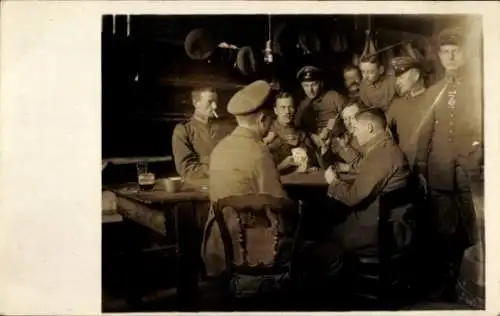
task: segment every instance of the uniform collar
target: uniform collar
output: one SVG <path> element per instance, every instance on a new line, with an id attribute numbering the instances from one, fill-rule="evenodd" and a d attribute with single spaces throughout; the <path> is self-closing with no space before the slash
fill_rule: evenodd
<path id="1" fill-rule="evenodd" d="M 241 137 L 250 138 L 258 142 L 262 142 L 262 137 L 255 131 L 249 128 L 241 126 L 237 126 L 234 131 L 234 135 L 236 135 Z"/>
<path id="2" fill-rule="evenodd" d="M 195 111 L 192 116 L 192 119 L 203 124 L 207 124 L 212 122 L 214 120 L 211 118 L 209 118 L 205 116 L 201 115 Z"/>
<path id="3" fill-rule="evenodd" d="M 321 101 L 324 97 L 327 92 L 328 91 L 324 88 L 321 88 L 324 90 L 320 91 L 320 93 L 315 98 L 311 99 L 309 99 L 313 102 L 321 102 Z"/>
<path id="4" fill-rule="evenodd" d="M 294 130 L 294 128 L 292 124 L 291 124 L 288 126 L 283 125 L 279 123 L 277 119 L 273 122 L 272 126 L 272 130 L 273 129 L 278 132 L 281 132 L 290 130 Z"/>
<path id="5" fill-rule="evenodd" d="M 286 136 L 295 133 L 299 138 L 298 142 L 300 143 L 301 139 L 301 136 L 299 132 L 293 125 L 285 126 L 281 124 L 276 120 L 273 123 L 273 124 L 271 129 L 278 134 L 279 137 L 285 139 Z M 294 144 L 289 144 L 292 145 Z"/>
<path id="6" fill-rule="evenodd" d="M 375 88 L 379 88 L 382 84 L 383 80 L 384 81 L 386 77 L 385 75 L 380 75 L 380 76 L 377 80 L 376 82 L 372 83 L 370 83 L 366 81 L 365 82 L 367 85 Z"/>
<path id="7" fill-rule="evenodd" d="M 463 70 L 461 70 L 455 73 L 445 73 L 445 77 L 444 78 L 446 83 L 451 84 L 460 84 L 464 81 L 465 77 L 464 78 Z"/>
<path id="8" fill-rule="evenodd" d="M 379 134 L 374 137 L 365 144 L 362 146 L 362 150 L 365 156 L 378 146 L 386 141 L 391 139 L 391 136 L 386 132 L 380 132 Z"/>

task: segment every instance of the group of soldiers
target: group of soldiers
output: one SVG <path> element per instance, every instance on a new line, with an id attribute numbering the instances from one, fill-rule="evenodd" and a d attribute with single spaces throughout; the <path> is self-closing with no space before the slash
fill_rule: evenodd
<path id="1" fill-rule="evenodd" d="M 195 110 L 190 120 L 175 127 L 172 140 L 173 152 L 176 168 L 186 183 L 207 186 L 211 201 L 217 201 L 226 197 L 251 193 L 261 193 L 288 199 L 280 180 L 281 175 L 297 171 L 299 164 L 292 153 L 295 148 L 302 148 L 307 155 L 307 171 L 323 171 L 328 187 L 328 196 L 353 209 L 363 208 L 363 212 L 353 212 L 338 229 L 336 243 L 343 249 L 365 249 L 376 246 L 376 230 L 378 213 L 376 197 L 407 185 L 411 178 L 418 178 L 432 206 L 431 235 L 440 258 L 436 258 L 436 263 L 451 271 L 456 271 L 464 248 L 476 242 L 475 218 L 470 189 L 470 178 L 482 171 L 482 102 L 473 92 L 479 83 L 472 82 L 465 71 L 467 67 L 463 32 L 457 28 L 443 30 L 438 37 L 438 55 L 445 72 L 445 78 L 426 88 L 421 61 L 407 56 L 393 58 L 390 62 L 393 73 L 389 74 L 376 56 L 361 57 L 359 67 L 348 65 L 342 70 L 348 95 L 325 89 L 321 70 L 312 66 L 305 66 L 296 74 L 306 97 L 297 105 L 292 94 L 285 92 L 274 94 L 270 84 L 262 80 L 256 81 L 237 92 L 229 101 L 227 109 L 236 119 L 237 127 L 217 121 L 217 93 L 211 88 L 194 89 L 192 99 Z M 216 275 L 225 268 L 221 237 L 210 213 L 206 222 L 203 255 L 208 275 Z"/>

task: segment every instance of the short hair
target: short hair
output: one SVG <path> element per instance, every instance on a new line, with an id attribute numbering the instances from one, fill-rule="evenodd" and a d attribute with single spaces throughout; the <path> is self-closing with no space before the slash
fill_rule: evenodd
<path id="1" fill-rule="evenodd" d="M 378 66 L 382 65 L 381 64 L 380 60 L 378 56 L 378 54 L 374 54 L 376 55 L 361 56 L 360 59 L 360 64 L 363 63 L 372 63 L 377 65 Z"/>
<path id="2" fill-rule="evenodd" d="M 210 92 L 215 93 L 215 89 L 214 89 L 211 87 L 200 87 L 192 90 L 191 94 L 192 102 L 195 103 L 199 101 L 201 97 L 201 93 L 206 92 Z"/>
<path id="3" fill-rule="evenodd" d="M 343 73 L 349 72 L 350 71 L 355 70 L 359 72 L 360 72 L 360 69 L 357 67 L 351 64 L 348 64 L 343 67 Z"/>
<path id="4" fill-rule="evenodd" d="M 369 108 L 359 112 L 355 115 L 356 120 L 359 121 L 368 121 L 373 123 L 377 128 L 381 130 L 385 130 L 387 126 L 387 120 L 385 114 L 383 110 L 379 108 Z"/>
<path id="5" fill-rule="evenodd" d="M 345 104 L 341 111 L 341 113 L 346 109 L 350 107 L 356 106 L 359 110 L 359 112 L 364 111 L 365 111 L 368 109 L 370 109 L 359 99 L 351 99 Z"/>
<path id="6" fill-rule="evenodd" d="M 294 98 L 292 94 L 288 92 L 283 91 L 281 92 L 280 92 L 276 95 L 274 104 L 276 105 L 277 100 L 279 99 L 292 98 L 290 99 L 294 100 Z"/>

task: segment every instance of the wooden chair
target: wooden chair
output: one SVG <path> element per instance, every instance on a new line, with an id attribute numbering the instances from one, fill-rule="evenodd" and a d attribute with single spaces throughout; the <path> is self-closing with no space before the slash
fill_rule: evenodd
<path id="1" fill-rule="evenodd" d="M 294 231 L 285 222 L 286 213 L 295 206 L 286 200 L 265 195 L 245 195 L 243 196 L 234 196 L 219 200 L 212 204 L 216 222 L 220 229 L 224 248 L 226 270 L 223 276 L 223 285 L 226 291 L 227 303 L 231 305 L 233 310 L 272 309 L 283 295 L 283 288 L 279 288 L 290 276 L 290 263 L 293 250 L 293 239 Z M 239 282 L 255 282 L 255 292 L 246 293 L 238 286 Z"/>
<path id="2" fill-rule="evenodd" d="M 398 309 L 400 304 L 404 304 L 407 297 L 411 296 L 412 286 L 412 274 L 411 265 L 414 259 L 413 244 L 414 218 L 416 199 L 416 192 L 413 185 L 382 194 L 379 198 L 378 241 L 378 249 L 372 254 L 362 254 L 356 253 L 352 254 L 352 277 L 351 288 L 356 308 L 373 309 Z M 407 232 L 407 240 L 398 240 L 395 233 L 396 224 Z M 393 220 L 396 212 L 402 212 L 402 216 L 397 220 Z"/>

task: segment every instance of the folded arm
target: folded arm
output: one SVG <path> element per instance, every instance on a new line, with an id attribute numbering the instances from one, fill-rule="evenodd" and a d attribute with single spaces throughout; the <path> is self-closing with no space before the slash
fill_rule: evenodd
<path id="1" fill-rule="evenodd" d="M 382 191 L 388 180 L 392 174 L 390 163 L 380 163 L 381 158 L 377 158 L 378 161 L 365 161 L 354 181 L 343 181 L 339 179 L 334 180 L 328 187 L 328 196 L 337 200 L 349 206 L 356 206 L 367 198 L 378 195 Z"/>
<path id="2" fill-rule="evenodd" d="M 179 124 L 175 127 L 172 138 L 172 148 L 176 170 L 180 176 L 186 179 L 193 179 L 208 178 L 208 164 L 201 161 L 199 156 L 194 149 L 192 144 L 189 139 L 187 131 L 184 125 Z"/>

